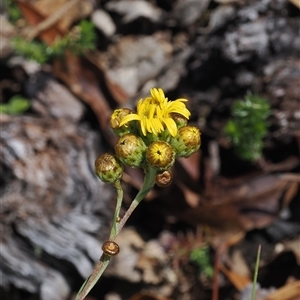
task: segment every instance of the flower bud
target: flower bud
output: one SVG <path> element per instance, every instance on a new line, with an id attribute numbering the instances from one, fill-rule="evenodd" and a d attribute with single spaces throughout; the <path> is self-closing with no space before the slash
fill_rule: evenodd
<path id="1" fill-rule="evenodd" d="M 120 247 L 119 246 L 116 242 L 110 240 L 103 243 L 105 244 L 102 245 L 102 249 L 104 253 L 105 254 L 109 256 L 113 256 L 117 255 L 120 251 Z"/>
<path id="2" fill-rule="evenodd" d="M 149 147 L 147 148 L 146 155 L 147 163 L 153 168 L 160 170 L 166 170 L 172 167 L 174 163 L 175 159 L 175 152 L 172 147 L 171 145 L 166 142 L 162 141 L 157 141 L 152 143 L 151 143 Z"/>
<path id="3" fill-rule="evenodd" d="M 177 157 L 188 157 L 193 153 L 197 151 L 200 148 L 201 142 L 200 132 L 198 128 L 193 126 L 185 126 L 181 128 L 180 128 L 177 135 L 173 138 L 171 139 L 170 143 L 176 151 Z"/>
<path id="4" fill-rule="evenodd" d="M 94 172 L 103 182 L 108 183 L 113 183 L 121 179 L 123 171 L 123 168 L 113 155 L 105 153 L 101 155 L 96 159 L 95 164 L 95 168 Z"/>
<path id="5" fill-rule="evenodd" d="M 132 110 L 131 110 L 127 108 L 119 108 L 121 109 L 116 109 L 111 116 L 110 121 L 110 125 L 113 130 L 117 136 L 121 136 L 125 134 L 130 132 L 130 127 L 127 125 L 120 126 L 120 124 L 124 117 L 132 113 Z"/>
<path id="6" fill-rule="evenodd" d="M 179 129 L 184 126 L 186 126 L 188 122 L 188 119 L 182 115 L 177 113 L 171 113 L 171 116 L 173 120 L 174 120 L 176 124 L 178 129 Z"/>
<path id="7" fill-rule="evenodd" d="M 128 165 L 132 167 L 139 167 L 143 164 L 145 156 L 146 146 L 144 142 L 141 138 L 129 133 L 124 135 L 120 137 L 115 146 L 115 151 L 117 156 L 123 163 Z"/>
<path id="8" fill-rule="evenodd" d="M 171 171 L 170 170 L 166 170 L 156 175 L 155 179 L 155 183 L 160 187 L 165 187 L 169 186 L 172 182 L 173 178 L 173 175 Z"/>

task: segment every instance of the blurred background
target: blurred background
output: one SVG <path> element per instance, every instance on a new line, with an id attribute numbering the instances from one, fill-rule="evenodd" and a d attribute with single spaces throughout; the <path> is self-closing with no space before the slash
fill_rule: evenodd
<path id="1" fill-rule="evenodd" d="M 119 106 L 133 109 L 140 98 L 148 95 L 151 87 L 162 88 L 169 99 L 186 98 L 191 115 L 190 124 L 200 129 L 202 141 L 201 150 L 187 159 L 180 159 L 175 163 L 173 184 L 166 188 L 155 187 L 136 210 L 117 239 L 121 249 L 86 300 L 187 300 L 250 299 L 257 251 L 261 244 L 256 300 L 300 300 L 300 158 L 300 35 L 300 0 L 85 0 L 27 0 L 21 1 L 3 0 L 0 7 L 1 36 L 0 163 L 1 226 L 0 249 L 0 293 L 3 300 L 74 300 L 79 288 L 92 271 L 102 252 L 101 246 L 109 234 L 116 198 L 114 188 L 101 182 L 93 173 L 95 158 L 105 152 L 113 153 L 116 138 L 109 126 L 110 113 Z M 142 170 L 127 168 L 122 179 L 124 194 L 123 215 L 143 182 Z"/>

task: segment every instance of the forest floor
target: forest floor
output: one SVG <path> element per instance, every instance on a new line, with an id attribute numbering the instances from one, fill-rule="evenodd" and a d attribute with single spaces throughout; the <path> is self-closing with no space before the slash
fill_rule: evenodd
<path id="1" fill-rule="evenodd" d="M 148 95 L 150 87 L 162 88 L 169 99 L 187 98 L 187 108 L 192 112 L 189 124 L 200 128 L 202 144 L 199 151 L 188 158 L 178 158 L 173 169 L 173 183 L 165 188 L 155 187 L 132 215 L 116 240 L 121 249 L 86 300 L 204 300 L 251 299 L 255 264 L 259 246 L 261 250 L 255 300 L 300 300 L 300 124 L 300 5 L 296 0 L 243 0 L 163 0 L 159 1 L 129 0 L 78 1 L 27 0 L 14 2 L 6 1 L 1 12 L 1 104 L 1 146 L 0 150 L 1 182 L 0 292 L 5 300 L 61 300 L 74 299 L 81 285 L 101 256 L 101 244 L 108 237 L 116 198 L 114 188 L 99 181 L 93 172 L 94 160 L 103 152 L 114 152 L 116 138 L 109 125 L 110 114 L 119 106 L 134 109 L 139 99 Z M 235 132 L 244 143 L 240 152 L 225 131 L 236 101 L 254 97 L 267 104 L 266 132 L 256 139 L 263 130 L 243 124 L 261 124 L 263 118 L 259 113 L 243 117 Z M 125 168 L 122 184 L 124 195 L 121 218 L 142 185 L 144 173 L 139 169 Z"/>

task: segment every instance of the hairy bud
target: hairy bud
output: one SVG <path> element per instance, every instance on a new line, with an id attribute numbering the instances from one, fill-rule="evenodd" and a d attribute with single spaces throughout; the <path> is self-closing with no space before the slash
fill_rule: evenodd
<path id="1" fill-rule="evenodd" d="M 95 164 L 95 173 L 103 182 L 108 183 L 113 183 L 121 179 L 123 171 L 123 169 L 121 165 L 116 159 L 113 155 L 106 153 L 101 155 L 96 159 Z"/>

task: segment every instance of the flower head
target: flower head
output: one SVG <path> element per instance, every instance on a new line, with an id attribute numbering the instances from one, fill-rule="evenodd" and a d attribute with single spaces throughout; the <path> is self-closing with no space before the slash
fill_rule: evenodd
<path id="1" fill-rule="evenodd" d="M 199 149 L 201 144 L 201 134 L 198 128 L 193 126 L 182 126 L 178 131 L 178 132 L 177 136 L 171 139 L 170 143 L 176 152 L 178 158 L 179 157 L 188 157 Z"/>
<path id="2" fill-rule="evenodd" d="M 120 137 L 115 146 L 115 152 L 117 156 L 123 163 L 128 165 L 132 167 L 139 167 L 142 165 L 144 158 L 144 154 L 146 150 L 146 146 L 143 140 L 139 137 L 129 133 L 124 135 Z"/>
<path id="3" fill-rule="evenodd" d="M 95 164 L 95 173 L 103 182 L 108 183 L 115 183 L 115 182 L 120 180 L 122 176 L 123 170 L 123 168 L 113 155 L 106 153 L 101 155 L 96 159 Z"/>
<path id="4" fill-rule="evenodd" d="M 124 125 L 131 121 L 135 120 L 139 122 L 141 130 L 144 136 L 146 136 L 148 132 L 157 135 L 167 129 L 172 136 L 176 136 L 178 129 L 176 123 L 173 118 L 172 114 L 176 113 L 183 116 L 187 119 L 190 117 L 190 113 L 184 103 L 188 100 L 181 98 L 174 101 L 168 101 L 168 98 L 166 98 L 162 89 L 154 88 L 150 90 L 151 97 L 143 98 L 139 100 L 137 107 L 137 114 L 133 113 L 126 116 L 121 120 L 120 126 Z"/>
<path id="5" fill-rule="evenodd" d="M 132 113 L 132 112 L 130 109 L 126 108 L 115 109 L 111 116 L 110 121 L 110 125 L 113 130 L 116 134 L 117 136 L 121 136 L 125 134 L 130 132 L 130 128 L 127 126 L 120 126 L 120 124 L 124 117 Z"/>
<path id="6" fill-rule="evenodd" d="M 150 144 L 146 151 L 146 158 L 149 166 L 158 170 L 163 171 L 161 170 L 166 170 L 172 167 L 175 161 L 175 152 L 172 147 L 172 146 L 167 143 L 168 142 L 161 141 L 157 141 Z"/>

